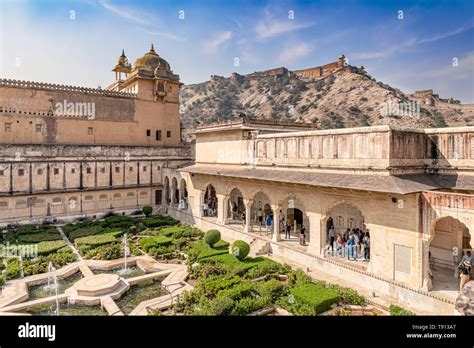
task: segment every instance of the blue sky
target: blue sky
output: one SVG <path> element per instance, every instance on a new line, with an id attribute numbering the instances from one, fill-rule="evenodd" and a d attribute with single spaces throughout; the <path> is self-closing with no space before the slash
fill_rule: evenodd
<path id="1" fill-rule="evenodd" d="M 432 88 L 443 97 L 453 97 L 465 103 L 474 103 L 474 1 L 255 1 L 205 1 L 132 1 L 92 0 L 62 1 L 45 0 L 27 1 L 0 0 L 0 77 L 95 87 L 108 85 L 115 78 L 111 71 L 123 48 L 131 61 L 148 51 L 150 43 L 154 42 L 156 51 L 168 61 L 184 83 L 194 83 L 208 80 L 211 74 L 228 76 L 234 71 L 245 73 L 282 66 L 292 69 L 311 67 L 335 61 L 342 52 L 347 56 L 351 65 L 363 65 L 378 80 L 408 92 L 420 89 Z"/>

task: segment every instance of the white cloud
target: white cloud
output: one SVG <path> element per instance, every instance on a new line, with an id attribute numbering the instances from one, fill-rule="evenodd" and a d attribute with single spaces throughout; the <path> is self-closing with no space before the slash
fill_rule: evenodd
<path id="1" fill-rule="evenodd" d="M 353 54 L 352 57 L 354 59 L 372 59 L 385 58 L 393 56 L 394 54 L 404 50 L 404 49 L 418 45 L 428 43 L 432 43 L 456 35 L 471 29 L 474 27 L 474 24 L 468 23 L 454 30 L 443 33 L 437 34 L 430 37 L 420 38 L 421 39 L 412 38 L 397 44 L 393 44 L 389 46 L 384 49 L 374 51 L 362 52 Z"/>
<path id="2" fill-rule="evenodd" d="M 144 25 L 148 25 L 152 24 L 152 22 L 146 13 L 141 13 L 134 9 L 126 7 L 114 5 L 110 4 L 108 1 L 102 0 L 98 2 L 105 10 L 125 19 L 130 21 Z"/>
<path id="3" fill-rule="evenodd" d="M 204 51 L 209 54 L 215 53 L 219 47 L 220 46 L 225 43 L 231 39 L 233 35 L 231 31 L 224 31 L 215 36 L 215 37 L 204 44 Z"/>
<path id="4" fill-rule="evenodd" d="M 128 21 L 140 24 L 144 28 L 137 28 L 150 35 L 163 37 L 175 41 L 185 41 L 185 39 L 175 34 L 155 29 L 155 28 L 160 22 L 159 18 L 148 13 L 131 7 L 119 6 L 112 4 L 105 0 L 100 0 L 99 3 L 102 8 L 111 13 Z"/>
<path id="5" fill-rule="evenodd" d="M 474 52 L 470 52 L 464 57 L 458 60 L 457 66 L 453 66 L 452 61 L 447 62 L 445 66 L 439 68 L 426 70 L 420 74 L 427 77 L 445 78 L 447 79 L 458 80 L 472 80 L 474 76 Z"/>
<path id="6" fill-rule="evenodd" d="M 284 64 L 290 63 L 312 52 L 313 48 L 313 47 L 306 43 L 302 43 L 298 44 L 286 47 L 284 51 L 279 55 L 279 61 Z"/>
<path id="7" fill-rule="evenodd" d="M 255 31 L 258 39 L 264 39 L 279 36 L 279 35 L 295 31 L 313 26 L 316 23 L 312 22 L 302 22 L 295 18 L 291 20 L 288 16 L 277 18 L 271 13 L 277 10 L 269 5 L 270 6 L 265 7 L 262 14 L 263 19 L 258 22 L 255 27 Z"/>
<path id="8" fill-rule="evenodd" d="M 255 29 L 258 37 L 262 39 L 273 37 L 286 33 L 302 29 L 307 28 L 313 25 L 315 23 L 298 23 L 293 20 L 288 19 L 283 21 L 272 21 L 274 20 L 266 21 L 262 21 L 257 24 Z"/>
<path id="9" fill-rule="evenodd" d="M 186 41 L 186 39 L 180 36 L 173 34 L 165 32 L 160 31 L 156 31 L 152 30 L 142 29 L 143 32 L 150 35 L 163 37 L 174 41 L 181 42 Z"/>

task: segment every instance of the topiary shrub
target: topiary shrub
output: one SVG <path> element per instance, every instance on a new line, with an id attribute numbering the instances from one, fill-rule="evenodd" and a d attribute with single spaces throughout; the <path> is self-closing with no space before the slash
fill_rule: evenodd
<path id="1" fill-rule="evenodd" d="M 232 245 L 232 254 L 238 258 L 239 260 L 243 260 L 246 258 L 250 251 L 250 245 L 245 242 L 241 240 L 236 240 Z"/>
<path id="2" fill-rule="evenodd" d="M 207 231 L 204 237 L 204 239 L 205 243 L 212 247 L 218 242 L 219 242 L 221 238 L 221 234 L 220 231 L 216 230 L 211 230 Z"/>
<path id="3" fill-rule="evenodd" d="M 142 210 L 144 214 L 145 214 L 147 218 L 148 217 L 152 214 L 153 210 L 154 209 L 150 206 L 144 206 Z"/>

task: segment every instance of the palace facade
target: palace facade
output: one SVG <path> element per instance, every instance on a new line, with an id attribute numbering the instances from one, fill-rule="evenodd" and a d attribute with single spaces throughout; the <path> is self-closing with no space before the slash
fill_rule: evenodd
<path id="1" fill-rule="evenodd" d="M 0 224 L 95 216 L 111 212 L 130 212 L 144 206 L 161 204 L 162 170 L 167 166 L 173 167 L 191 160 L 190 148 L 181 144 L 179 105 L 179 76 L 173 73 L 168 62 L 158 55 L 152 46 L 150 50 L 131 65 L 123 52 L 113 70 L 117 76 L 115 82 L 105 89 L 97 89 L 24 81 L 0 79 Z"/>
<path id="2" fill-rule="evenodd" d="M 164 169 L 164 203 L 169 214 L 207 230 L 213 228 L 219 229 L 227 240 L 241 239 L 249 242 L 254 254 L 268 254 L 345 279 L 381 294 L 395 298 L 397 302 L 423 312 L 452 314 L 459 284 L 454 275 L 456 263 L 465 252 L 472 249 L 474 225 L 474 127 L 415 130 L 383 126 L 330 130 L 297 130 L 295 126 L 243 120 L 200 127 L 196 131 L 196 163 L 177 169 Z M 363 258 L 362 250 L 357 250 L 357 261 L 349 261 L 344 252 L 333 251 L 328 241 L 328 227 L 334 225 L 336 235 L 357 228 L 370 234 L 370 260 Z M 271 226 L 260 226 L 258 215 L 270 216 Z M 306 230 L 306 245 L 300 245 L 299 234 L 302 224 Z M 291 226 L 290 238 L 285 236 L 282 220 Z M 459 252 L 457 258 L 453 258 L 453 248 Z"/>

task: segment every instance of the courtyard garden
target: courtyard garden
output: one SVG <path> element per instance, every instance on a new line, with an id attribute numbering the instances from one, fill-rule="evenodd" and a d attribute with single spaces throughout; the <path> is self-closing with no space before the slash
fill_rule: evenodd
<path id="1" fill-rule="evenodd" d="M 0 263 L 0 286 L 9 281 L 39 274 L 47 274 L 47 286 L 35 283 L 28 288 L 29 300 L 52 297 L 50 279 L 52 265 L 57 270 L 69 264 L 78 262 L 72 250 L 77 250 L 85 262 L 103 262 L 104 269 L 93 269 L 95 276 L 107 274 L 119 276 L 117 284 L 131 280 L 130 284 L 115 301 L 125 315 L 141 313 L 140 306 L 142 302 L 156 303 L 156 307 L 146 307 L 144 314 L 157 315 L 226 316 L 259 315 L 292 315 L 303 316 L 326 315 L 376 315 L 388 313 L 371 309 L 365 298 L 352 289 L 320 281 L 314 281 L 301 269 L 295 269 L 263 256 L 250 256 L 250 245 L 238 239 L 231 244 L 222 239 L 219 230 L 202 231 L 190 225 L 182 223 L 168 216 L 146 214 L 145 217 L 118 216 L 111 215 L 99 220 L 86 220 L 61 226 L 42 225 L 14 226 L 3 231 L 0 242 L 8 248 L 35 248 L 37 254 L 34 258 L 22 257 L 3 257 Z M 163 272 L 166 264 L 186 270 L 183 280 L 177 288 L 170 290 L 177 282 L 162 286 L 163 275 L 159 280 L 149 272 Z M 58 294 L 66 294 L 88 274 L 77 270 L 75 274 L 64 276 L 56 287 Z M 87 307 L 73 302 L 71 306 L 64 302 L 56 308 L 64 314 L 72 313 L 97 315 L 106 313 L 95 308 L 88 312 Z M 133 259 L 126 275 L 107 266 L 107 262 L 112 262 L 114 266 L 127 269 L 127 257 Z M 410 315 L 414 314 L 399 307 L 391 306 L 390 315 Z M 29 312 L 44 315 L 52 304 L 43 304 Z M 61 236 L 60 229 L 74 247 L 70 247 Z M 151 261 L 158 265 L 153 270 L 147 269 Z M 139 264 L 140 260 L 149 260 L 145 266 Z M 173 278 L 174 271 L 168 271 L 167 275 Z M 160 305 L 168 299 L 172 300 L 166 305 Z M 177 295 L 171 294 L 177 289 Z"/>

